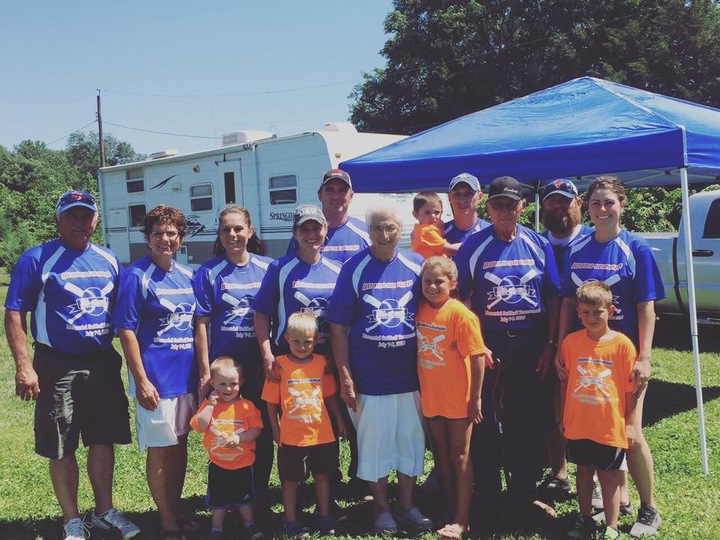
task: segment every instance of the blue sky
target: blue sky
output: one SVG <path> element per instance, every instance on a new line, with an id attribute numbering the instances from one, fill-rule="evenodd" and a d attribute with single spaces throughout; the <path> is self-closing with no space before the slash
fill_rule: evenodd
<path id="1" fill-rule="evenodd" d="M 327 120 L 348 120 L 351 89 L 361 81 L 361 73 L 385 65 L 379 52 L 387 39 L 383 29 L 383 20 L 392 7 L 391 0 L 311 0 L 217 1 L 213 2 L 133 0 L 111 2 L 107 0 L 81 0 L 66 2 L 40 0 L 29 2 L 13 2 L 3 7 L 0 48 L 3 52 L 3 80 L 0 86 L 0 145 L 10 149 L 24 139 L 45 141 L 52 149 L 65 148 L 67 135 L 74 131 L 96 131 L 95 113 L 97 89 L 101 90 L 104 129 L 144 154 L 172 148 L 183 152 L 214 148 L 224 133 L 244 129 L 269 130 L 282 136 L 321 128 Z M 195 138 L 149 133 L 141 130 L 207 137 Z"/>

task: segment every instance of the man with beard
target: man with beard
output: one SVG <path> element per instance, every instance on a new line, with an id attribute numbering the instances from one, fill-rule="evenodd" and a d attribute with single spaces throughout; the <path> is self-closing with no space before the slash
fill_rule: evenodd
<path id="1" fill-rule="evenodd" d="M 581 223 L 582 201 L 574 184 L 567 179 L 557 179 L 542 187 L 540 191 L 542 221 L 546 231 L 542 233 L 549 241 L 552 246 L 560 275 L 562 275 L 566 248 L 573 243 L 593 232 L 592 228 Z M 562 420 L 560 394 L 556 391 L 556 423 L 548 438 L 548 449 L 551 472 L 542 482 L 541 489 L 550 495 L 563 495 L 569 493 L 570 489 L 567 472 L 567 461 L 565 455 L 565 440 L 562 434 L 560 422 Z M 559 382 L 556 388 L 560 389 Z"/>

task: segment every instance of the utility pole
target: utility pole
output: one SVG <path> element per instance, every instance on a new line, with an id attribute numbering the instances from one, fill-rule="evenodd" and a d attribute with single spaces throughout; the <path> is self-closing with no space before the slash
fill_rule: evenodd
<path id="1" fill-rule="evenodd" d="M 100 163 L 100 167 L 105 167 L 105 158 L 104 145 L 102 125 L 101 104 L 100 89 L 97 89 L 97 113 L 98 131 L 99 145 Z"/>

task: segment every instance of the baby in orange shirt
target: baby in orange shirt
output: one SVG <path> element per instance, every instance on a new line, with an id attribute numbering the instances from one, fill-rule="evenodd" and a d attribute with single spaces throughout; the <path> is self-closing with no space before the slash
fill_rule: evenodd
<path id="1" fill-rule="evenodd" d="M 417 194 L 413 200 L 413 215 L 418 221 L 411 234 L 411 249 L 426 259 L 435 255 L 454 255 L 461 243 L 451 244 L 447 243 L 443 235 L 441 216 L 443 208 L 441 199 L 437 193 L 429 191 L 424 191 Z"/>
<path id="2" fill-rule="evenodd" d="M 330 498 L 330 476 L 338 469 L 338 448 L 328 412 L 334 417 L 339 435 L 345 435 L 345 425 L 334 395 L 338 391 L 333 375 L 326 372 L 326 360 L 322 355 L 314 354 L 313 350 L 318 338 L 318 327 L 316 317 L 311 313 L 296 312 L 289 317 L 285 336 L 291 352 L 277 357 L 279 382 L 266 379 L 261 398 L 266 401 L 274 440 L 278 445 L 278 466 L 281 482 L 286 534 L 291 537 L 298 537 L 308 532 L 308 528 L 299 523 L 296 517 L 297 486 L 306 477 L 305 464 L 309 467 L 315 481 L 318 513 L 320 518 L 319 532 L 324 535 L 334 534 L 334 522 L 329 512 Z"/>

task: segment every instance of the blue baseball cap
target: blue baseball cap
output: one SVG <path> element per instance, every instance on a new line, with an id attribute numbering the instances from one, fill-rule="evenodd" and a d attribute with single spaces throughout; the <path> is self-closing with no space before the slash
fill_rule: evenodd
<path id="1" fill-rule="evenodd" d="M 575 198 L 579 196 L 577 188 L 570 180 L 561 178 L 552 181 L 541 188 L 540 193 L 540 197 L 543 202 L 549 195 L 559 194 L 569 198 Z"/>
<path id="2" fill-rule="evenodd" d="M 96 203 L 94 197 L 90 194 L 86 192 L 77 190 L 69 190 L 62 194 L 56 202 L 55 215 L 58 216 L 62 213 L 74 207 L 81 206 L 89 209 L 96 213 L 98 212 Z"/>

